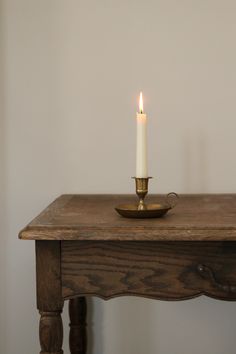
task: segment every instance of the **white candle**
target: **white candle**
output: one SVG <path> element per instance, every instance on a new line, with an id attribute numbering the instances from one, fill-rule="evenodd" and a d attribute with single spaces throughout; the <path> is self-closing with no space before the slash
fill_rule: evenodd
<path id="1" fill-rule="evenodd" d="M 147 118 L 146 114 L 143 113 L 143 103 L 142 92 L 140 93 L 139 106 L 139 113 L 137 113 L 137 127 L 136 158 L 136 177 L 139 178 L 147 178 L 148 176 L 147 159 Z"/>

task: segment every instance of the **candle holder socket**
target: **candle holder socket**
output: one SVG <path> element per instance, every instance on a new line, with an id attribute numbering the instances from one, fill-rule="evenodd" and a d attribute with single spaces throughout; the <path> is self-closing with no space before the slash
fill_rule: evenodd
<path id="1" fill-rule="evenodd" d="M 145 206 L 144 200 L 146 196 L 148 193 L 148 187 L 149 179 L 153 178 L 152 177 L 142 178 L 137 177 L 133 177 L 134 180 L 135 178 L 136 192 L 136 193 L 139 199 L 138 210 L 145 210 L 146 208 L 146 204 Z"/>

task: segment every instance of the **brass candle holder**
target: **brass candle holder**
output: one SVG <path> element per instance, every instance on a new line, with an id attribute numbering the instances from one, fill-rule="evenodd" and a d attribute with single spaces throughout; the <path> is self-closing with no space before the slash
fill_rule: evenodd
<path id="1" fill-rule="evenodd" d="M 123 204 L 116 207 L 115 210 L 122 216 L 129 218 L 158 218 L 163 216 L 171 209 L 177 204 L 178 196 L 176 193 L 172 192 L 166 195 L 165 202 L 161 204 L 145 204 L 145 198 L 148 193 L 148 187 L 149 181 L 152 177 L 143 178 L 133 177 L 131 178 L 135 179 L 136 193 L 139 199 L 138 204 Z"/>

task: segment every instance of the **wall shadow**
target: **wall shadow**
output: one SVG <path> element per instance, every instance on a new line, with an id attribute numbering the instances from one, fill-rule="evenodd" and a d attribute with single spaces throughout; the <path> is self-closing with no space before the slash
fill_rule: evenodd
<path id="1" fill-rule="evenodd" d="M 88 354 L 110 352 L 110 348 L 116 348 L 114 352 L 123 353 L 135 353 L 139 354 L 144 353 L 151 353 L 154 345 L 153 338 L 156 339 L 151 330 L 154 326 L 155 322 L 155 317 L 153 309 L 153 301 L 144 298 L 129 296 L 123 296 L 107 301 L 105 301 L 95 298 L 95 300 L 89 301 L 88 326 L 88 333 L 90 344 L 88 349 Z"/>

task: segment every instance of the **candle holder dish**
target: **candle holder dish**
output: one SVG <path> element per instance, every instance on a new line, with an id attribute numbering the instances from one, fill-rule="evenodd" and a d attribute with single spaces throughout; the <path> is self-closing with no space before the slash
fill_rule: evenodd
<path id="1" fill-rule="evenodd" d="M 179 198 L 178 194 L 173 192 L 167 194 L 164 203 L 146 204 L 144 201 L 146 196 L 148 192 L 148 186 L 149 180 L 153 177 L 142 178 L 132 177 L 135 179 L 136 193 L 140 201 L 136 204 L 125 204 L 119 205 L 114 209 L 122 216 L 128 218 L 159 218 L 163 216 L 171 209 L 175 207 Z"/>

